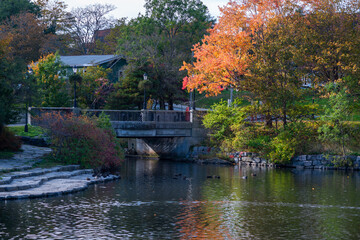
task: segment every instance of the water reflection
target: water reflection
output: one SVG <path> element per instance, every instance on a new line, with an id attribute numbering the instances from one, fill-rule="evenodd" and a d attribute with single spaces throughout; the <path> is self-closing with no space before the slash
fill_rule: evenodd
<path id="1" fill-rule="evenodd" d="M 123 180 L 94 186 L 86 191 L 72 195 L 43 199 L 0 202 L 0 239 L 173 239 L 351 239 L 360 239 L 360 220 L 360 172 L 308 171 L 208 166 L 153 160 L 131 160 L 125 162 L 122 172 Z M 207 175 L 218 175 L 221 179 L 208 179 Z M 247 180 L 242 178 L 248 176 Z"/>

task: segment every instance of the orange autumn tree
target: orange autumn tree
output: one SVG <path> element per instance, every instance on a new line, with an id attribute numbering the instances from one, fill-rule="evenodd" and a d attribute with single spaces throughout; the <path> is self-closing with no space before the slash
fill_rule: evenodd
<path id="1" fill-rule="evenodd" d="M 195 45 L 193 50 L 196 61 L 192 64 L 184 63 L 182 70 L 188 70 L 188 77 L 184 79 L 184 86 L 189 90 L 196 89 L 200 92 L 205 92 L 209 95 L 216 95 L 230 85 L 239 90 L 245 90 L 251 92 L 254 100 L 262 102 L 261 113 L 267 116 L 267 125 L 271 126 L 272 117 L 280 112 L 285 125 L 287 117 L 294 101 L 300 97 L 299 89 L 302 83 L 301 72 L 296 70 L 294 59 L 296 55 L 296 46 L 293 42 L 295 33 L 292 22 L 293 16 L 298 15 L 297 10 L 305 7 L 301 1 L 269 0 L 249 0 L 247 1 L 231 1 L 221 9 L 222 14 L 217 25 L 209 31 L 210 35 L 205 37 L 201 44 Z"/>
<path id="2" fill-rule="evenodd" d="M 227 86 L 232 85 L 237 88 L 241 88 L 241 76 L 247 73 L 248 65 L 252 57 L 249 53 L 251 46 L 251 31 L 249 31 L 247 26 L 249 21 L 246 12 L 246 6 L 242 6 L 234 2 L 230 2 L 227 6 L 221 9 L 222 15 L 219 20 L 219 23 L 215 25 L 213 29 L 209 30 L 209 35 L 205 36 L 201 43 L 196 44 L 193 49 L 194 57 L 197 61 L 191 64 L 185 62 L 181 70 L 188 70 L 188 77 L 184 77 L 183 87 L 189 90 L 197 89 L 200 93 L 205 92 L 210 95 L 217 95 Z"/>
<path id="3" fill-rule="evenodd" d="M 242 0 L 229 2 L 225 7 L 221 8 L 222 13 L 218 22 L 200 44 L 195 45 L 193 49 L 195 60 L 192 64 L 184 63 L 181 70 L 188 70 L 188 75 L 183 82 L 183 87 L 192 90 L 196 88 L 199 92 L 205 92 L 209 95 L 216 95 L 230 85 L 241 91 L 248 91 L 252 101 L 262 103 L 253 114 L 264 114 L 267 118 L 267 125 L 271 126 L 272 118 L 280 116 L 285 126 L 288 120 L 296 120 L 300 118 L 306 118 L 313 114 L 314 105 L 299 104 L 304 96 L 304 92 L 301 88 L 305 81 L 310 81 L 314 85 L 322 86 L 328 82 L 341 82 L 348 86 L 349 91 L 356 93 L 359 88 L 359 74 L 360 34 L 359 19 L 360 2 L 356 0 Z"/>

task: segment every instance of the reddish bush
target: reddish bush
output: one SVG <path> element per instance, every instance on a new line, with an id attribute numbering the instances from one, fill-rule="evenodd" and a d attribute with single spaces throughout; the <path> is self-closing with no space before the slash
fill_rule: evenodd
<path id="1" fill-rule="evenodd" d="M 5 127 L 2 127 L 0 131 L 0 151 L 8 150 L 9 151 L 18 151 L 21 147 L 21 141 L 19 137 L 17 137 L 10 131 Z"/>
<path id="2" fill-rule="evenodd" d="M 111 131 L 97 127 L 94 120 L 84 116 L 79 117 L 72 114 L 65 115 L 61 115 L 58 113 L 45 113 L 39 120 L 40 125 L 49 131 L 51 139 L 54 157 L 59 160 L 68 164 L 79 164 L 85 167 L 90 167 L 102 172 L 107 171 L 115 171 L 120 165 L 123 154 L 122 150 L 117 143 L 117 139 Z"/>

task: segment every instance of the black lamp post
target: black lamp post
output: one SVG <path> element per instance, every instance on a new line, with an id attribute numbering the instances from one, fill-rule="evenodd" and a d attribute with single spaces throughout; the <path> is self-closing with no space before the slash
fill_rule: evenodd
<path id="1" fill-rule="evenodd" d="M 144 89 L 144 97 L 143 108 L 145 111 L 147 107 L 146 98 L 146 85 L 145 87 L 146 83 L 147 82 L 144 82 L 144 87 L 143 85 Z M 146 81 L 148 78 L 147 74 L 145 73 L 144 72 L 143 77 L 144 81 Z"/>

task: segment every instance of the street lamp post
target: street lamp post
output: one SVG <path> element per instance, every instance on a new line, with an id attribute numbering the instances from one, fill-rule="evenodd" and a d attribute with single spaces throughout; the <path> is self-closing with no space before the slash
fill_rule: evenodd
<path id="1" fill-rule="evenodd" d="M 77 100 L 76 91 L 76 77 L 74 80 L 74 103 L 73 108 L 77 108 L 77 103 L 76 98 Z M 73 70 L 74 76 L 77 72 L 77 70 L 76 66 L 74 66 Z"/>
<path id="2" fill-rule="evenodd" d="M 29 100 L 29 95 L 28 97 L 29 91 L 29 81 L 31 81 L 31 75 L 33 74 L 33 70 L 30 68 L 26 74 L 27 82 L 26 81 L 25 96 L 26 109 L 25 112 L 25 121 L 24 132 L 28 132 L 28 116 Z"/>
<path id="3" fill-rule="evenodd" d="M 146 98 L 146 86 L 145 85 L 147 84 L 144 84 L 143 88 L 144 86 L 144 97 L 143 108 L 145 111 L 147 107 Z M 144 72 L 143 77 L 143 78 L 145 82 L 148 78 L 147 74 L 145 73 Z"/>

